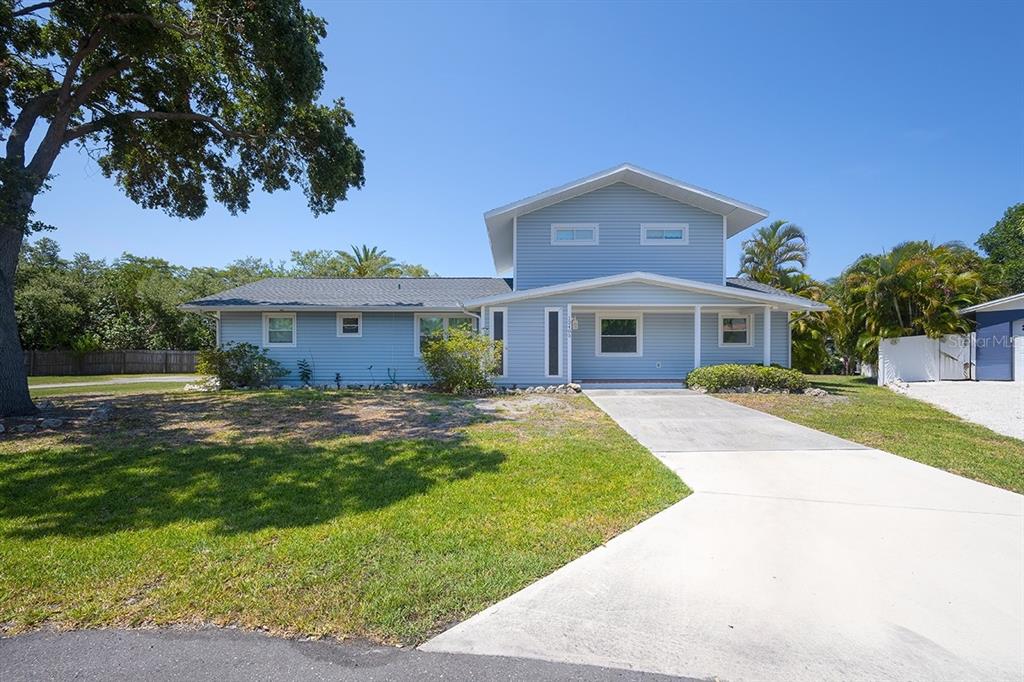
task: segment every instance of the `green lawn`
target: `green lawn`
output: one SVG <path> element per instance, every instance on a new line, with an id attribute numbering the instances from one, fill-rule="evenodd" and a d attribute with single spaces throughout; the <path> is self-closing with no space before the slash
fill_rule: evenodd
<path id="1" fill-rule="evenodd" d="M 414 642 L 505 597 L 687 495 L 686 486 L 582 396 L 517 396 L 482 404 L 425 393 L 282 391 L 116 396 L 113 421 L 90 429 L 16 436 L 0 440 L 0 631 L 10 633 L 42 625 L 65 627 L 216 623 L 265 628 L 277 633 L 369 637 L 384 641 Z M 57 402 L 71 416 L 86 414 L 96 400 L 74 396 Z"/>
<path id="2" fill-rule="evenodd" d="M 832 393 L 839 399 L 824 400 L 798 395 L 752 394 L 723 394 L 718 396 L 864 445 L 883 450 L 960 475 L 1024 494 L 1024 442 L 998 434 L 984 427 L 968 422 L 940 409 L 875 385 L 874 381 L 856 377 L 814 376 L 811 383 Z"/>
<path id="3" fill-rule="evenodd" d="M 148 378 L 158 382 L 166 374 L 115 374 L 113 375 L 69 375 L 47 376 L 32 376 L 28 378 L 29 386 L 44 384 L 55 384 L 76 383 L 109 381 L 118 379 L 133 378 Z M 195 380 L 201 379 L 201 375 L 194 374 Z M 184 376 L 190 373 L 184 372 L 175 376 Z"/>
<path id="4" fill-rule="evenodd" d="M 30 384 L 30 395 L 34 398 L 50 398 L 60 396 L 83 395 L 126 395 L 150 393 L 180 392 L 186 384 L 192 382 L 172 381 L 153 381 L 122 384 L 109 384 L 85 386 L 69 386 L 46 388 L 33 388 Z"/>

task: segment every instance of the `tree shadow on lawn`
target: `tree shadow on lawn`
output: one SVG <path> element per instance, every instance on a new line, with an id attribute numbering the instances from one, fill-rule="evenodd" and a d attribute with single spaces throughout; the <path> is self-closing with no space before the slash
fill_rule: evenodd
<path id="1" fill-rule="evenodd" d="M 319 441 L 306 437 L 301 429 L 271 437 L 262 432 L 248 439 L 246 429 L 255 415 L 237 410 L 216 410 L 218 420 L 237 421 L 232 437 L 216 440 L 207 431 L 164 419 L 147 432 L 135 428 L 133 411 L 113 431 L 81 429 L 54 443 L 55 437 L 22 439 L 18 450 L 4 454 L 0 469 L 0 518 L 8 527 L 7 536 L 31 539 L 52 536 L 88 537 L 123 531 L 160 527 L 179 522 L 213 521 L 214 532 L 226 534 L 317 525 L 336 518 L 381 509 L 436 486 L 497 470 L 506 457 L 499 449 L 485 449 L 467 442 L 459 430 L 446 427 L 436 437 L 403 438 L 401 429 L 392 430 L 390 440 L 343 430 L 331 434 L 318 430 Z M 174 403 L 141 399 L 148 406 L 147 419 L 159 421 L 172 415 Z M 287 403 L 274 406 L 286 412 L 295 406 Z M 473 423 L 488 417 L 473 414 Z"/>

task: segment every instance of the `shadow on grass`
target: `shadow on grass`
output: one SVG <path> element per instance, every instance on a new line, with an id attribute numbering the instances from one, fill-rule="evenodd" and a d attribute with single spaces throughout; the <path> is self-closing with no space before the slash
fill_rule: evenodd
<path id="1" fill-rule="evenodd" d="M 467 412 L 449 420 L 445 411 L 439 425 L 430 414 L 418 414 L 414 403 L 389 402 L 391 409 L 358 416 L 347 401 L 339 401 L 329 410 L 309 410 L 310 403 L 332 404 L 319 398 L 278 398 L 255 405 L 250 397 L 229 404 L 208 399 L 179 400 L 137 397 L 117 407 L 118 417 L 108 426 L 76 430 L 61 443 L 27 437 L 0 462 L 0 519 L 8 526 L 7 536 L 29 538 L 61 535 L 83 537 L 185 522 L 212 522 L 215 532 L 226 534 L 314 525 L 345 516 L 381 509 L 440 485 L 497 470 L 506 457 L 501 451 L 470 445 L 462 435 L 461 426 L 489 419 L 485 415 Z M 235 435 L 217 440 L 214 427 Z M 285 427 L 268 428 L 271 418 Z M 192 419 L 207 419 L 198 427 Z"/>
<path id="2" fill-rule="evenodd" d="M 821 388 L 835 395 L 848 396 L 857 394 L 859 390 L 865 387 L 877 386 L 877 380 L 859 376 L 827 375 L 819 375 L 811 377 L 812 385 Z"/>

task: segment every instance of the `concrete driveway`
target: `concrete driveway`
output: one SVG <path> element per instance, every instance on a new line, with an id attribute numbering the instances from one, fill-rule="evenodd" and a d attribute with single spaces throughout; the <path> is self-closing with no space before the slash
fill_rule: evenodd
<path id="1" fill-rule="evenodd" d="M 1024 672 L 1024 497 L 807 429 L 727 402 L 681 390 L 637 391 L 588 391 L 591 398 L 687 482 L 694 494 L 549 576 L 429 641 L 425 650 L 528 657 L 728 680 L 1019 680 Z"/>
<path id="2" fill-rule="evenodd" d="M 940 381 L 936 382 L 916 382 L 908 384 L 908 396 L 927 402 L 969 421 L 979 424 L 999 433 L 1024 440 L 1024 382 L 998 381 Z"/>

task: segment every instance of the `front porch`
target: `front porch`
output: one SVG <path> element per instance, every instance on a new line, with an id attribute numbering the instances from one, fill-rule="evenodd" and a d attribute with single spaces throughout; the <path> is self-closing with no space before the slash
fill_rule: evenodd
<path id="1" fill-rule="evenodd" d="M 772 306 L 758 306 L 747 303 L 679 306 L 640 306 L 595 303 L 596 304 L 566 304 L 564 331 L 566 382 L 604 384 L 640 383 L 682 385 L 690 371 L 699 366 L 728 363 L 789 365 L 788 331 L 788 312 L 772 311 Z"/>

